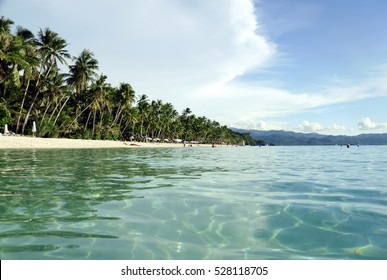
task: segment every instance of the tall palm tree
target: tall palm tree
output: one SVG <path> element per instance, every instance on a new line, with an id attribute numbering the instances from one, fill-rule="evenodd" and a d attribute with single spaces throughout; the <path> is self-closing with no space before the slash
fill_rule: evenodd
<path id="1" fill-rule="evenodd" d="M 40 29 L 37 35 L 37 38 L 34 39 L 34 42 L 37 48 L 42 61 L 41 68 L 41 72 L 47 77 L 52 69 L 52 67 L 57 66 L 57 62 L 60 62 L 62 64 L 66 64 L 66 59 L 71 57 L 67 50 L 65 49 L 68 45 L 65 39 L 61 38 L 56 32 L 54 32 L 48 28 L 44 29 L 45 30 Z"/>
<path id="2" fill-rule="evenodd" d="M 8 79 L 12 78 L 14 85 L 20 86 L 19 71 L 22 68 L 27 68 L 29 65 L 26 59 L 26 52 L 24 48 L 24 42 L 22 36 L 16 36 L 11 33 L 11 26 L 13 25 L 13 21 L 2 17 L 0 19 L 0 84 L 2 84 Z"/>
<path id="3" fill-rule="evenodd" d="M 96 116 L 99 111 L 100 117 L 100 126 L 102 126 L 103 119 L 104 113 L 104 109 L 111 113 L 109 100 L 107 95 L 111 89 L 111 87 L 107 82 L 106 84 L 107 76 L 105 75 L 101 75 L 93 85 L 92 84 L 91 92 L 93 96 L 92 101 L 90 104 L 90 110 L 89 117 L 91 112 L 93 115 L 92 136 L 95 132 Z"/>
<path id="4" fill-rule="evenodd" d="M 65 83 L 65 73 L 60 73 L 56 71 L 52 71 L 49 79 L 46 84 L 46 95 L 42 102 L 45 103 L 45 108 L 46 108 L 40 122 L 41 125 L 45 120 L 45 116 L 51 107 L 55 107 L 51 111 L 50 116 L 48 120 L 49 123 L 52 119 L 59 106 L 61 101 L 67 93 L 68 86 Z"/>
<path id="5" fill-rule="evenodd" d="M 148 135 L 144 136 L 144 126 L 148 118 L 149 112 L 149 105 L 150 107 L 148 96 L 144 94 L 140 96 L 139 97 L 137 103 L 137 108 L 139 113 L 140 131 L 140 137 L 138 138 L 143 138 L 147 136 Z"/>
<path id="6" fill-rule="evenodd" d="M 192 118 L 191 117 L 192 112 L 190 108 L 187 108 L 183 110 L 181 117 L 181 121 L 184 126 L 184 136 L 183 134 L 184 140 L 187 140 L 189 127 L 190 122 Z"/>
<path id="7" fill-rule="evenodd" d="M 69 74 L 67 79 L 68 85 L 74 86 L 76 94 L 79 96 L 82 92 L 86 91 L 90 82 L 94 81 L 95 77 L 97 76 L 97 72 L 96 72 L 99 68 L 97 59 L 94 58 L 94 54 L 88 49 L 84 49 L 78 57 L 73 57 L 74 64 L 69 66 Z"/>
<path id="8" fill-rule="evenodd" d="M 139 111 L 137 107 L 130 107 L 123 111 L 123 127 L 120 131 L 121 135 L 121 137 L 125 139 L 126 131 L 131 124 L 131 131 L 130 136 L 135 138 L 139 138 L 136 134 L 136 126 L 138 123 L 140 119 Z"/>
<path id="9" fill-rule="evenodd" d="M 71 58 L 68 52 L 65 48 L 67 45 L 66 41 L 62 38 L 56 33 L 47 28 L 44 30 L 40 29 L 37 36 L 34 40 L 35 45 L 41 62 L 39 74 L 35 86 L 35 95 L 31 103 L 28 111 L 26 115 L 22 129 L 22 134 L 24 134 L 25 129 L 29 119 L 31 112 L 35 105 L 39 94 L 42 90 L 41 81 L 42 78 L 47 79 L 53 67 L 57 67 L 57 60 L 61 63 L 66 63 L 65 58 Z"/>
<path id="10" fill-rule="evenodd" d="M 13 47 L 13 43 L 14 37 L 11 32 L 11 28 L 14 23 L 13 21 L 2 16 L 0 19 L 0 84 L 4 82 L 7 78 L 9 75 L 9 66 L 11 62 L 12 64 L 13 52 L 14 52 Z"/>
<path id="11" fill-rule="evenodd" d="M 111 125 L 111 127 L 118 123 L 122 123 L 122 114 L 124 110 L 131 107 L 135 99 L 135 92 L 130 84 L 126 83 L 121 83 L 115 94 L 115 100 L 118 104 L 118 105 L 114 119 Z"/>
<path id="12" fill-rule="evenodd" d="M 171 128 L 173 124 L 176 120 L 178 115 L 178 112 L 176 111 L 171 103 L 167 103 L 162 105 L 161 110 L 161 125 L 158 137 L 163 139 L 168 138 L 174 138 L 171 132 Z"/>
<path id="13" fill-rule="evenodd" d="M 34 34 L 29 30 L 18 26 L 17 30 L 16 35 L 23 40 L 23 44 L 26 56 L 26 59 L 29 65 L 23 69 L 23 95 L 19 110 L 17 122 L 16 127 L 16 132 L 19 132 L 19 129 L 26 99 L 28 91 L 29 91 L 30 85 L 31 80 L 35 77 L 37 73 L 37 69 L 39 62 L 36 53 L 36 49 L 33 43 L 34 39 Z"/>
<path id="14" fill-rule="evenodd" d="M 162 106 L 163 104 L 161 100 L 153 100 L 150 105 L 148 113 L 148 117 L 147 134 L 151 136 L 153 138 L 155 138 L 155 134 L 160 130 L 161 124 L 161 117 L 162 111 L 161 113 Z"/>

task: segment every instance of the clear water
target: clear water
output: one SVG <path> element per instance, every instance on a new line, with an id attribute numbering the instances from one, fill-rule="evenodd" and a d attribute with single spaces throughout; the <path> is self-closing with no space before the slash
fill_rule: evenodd
<path id="1" fill-rule="evenodd" d="M 163 149 L 36 150 L 0 150 L 0 259 L 387 259 L 387 146 L 328 147 L 235 147 Z"/>

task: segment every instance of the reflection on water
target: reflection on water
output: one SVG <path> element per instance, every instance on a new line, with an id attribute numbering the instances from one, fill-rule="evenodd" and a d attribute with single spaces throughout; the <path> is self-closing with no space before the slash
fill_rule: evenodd
<path id="1" fill-rule="evenodd" d="M 309 259 L 387 259 L 387 189 L 385 185 L 387 162 L 378 156 L 387 151 L 386 147 L 363 147 L 349 150 L 338 147 L 276 147 L 254 148 L 226 147 L 228 148 L 162 149 L 40 150 L 0 150 L 0 259 Z"/>

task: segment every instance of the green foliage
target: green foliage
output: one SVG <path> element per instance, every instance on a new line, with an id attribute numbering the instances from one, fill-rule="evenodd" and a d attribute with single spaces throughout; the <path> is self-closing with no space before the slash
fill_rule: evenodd
<path id="1" fill-rule="evenodd" d="M 5 124 L 9 124 L 12 123 L 13 119 L 12 119 L 10 111 L 7 109 L 5 105 L 1 104 L 0 105 L 0 129 L 4 129 Z"/>
<path id="2" fill-rule="evenodd" d="M 45 123 L 41 124 L 39 129 L 37 133 L 38 135 L 38 136 L 46 138 L 57 138 L 59 135 L 59 131 L 58 127 L 53 125 L 52 123 L 44 122 Z"/>

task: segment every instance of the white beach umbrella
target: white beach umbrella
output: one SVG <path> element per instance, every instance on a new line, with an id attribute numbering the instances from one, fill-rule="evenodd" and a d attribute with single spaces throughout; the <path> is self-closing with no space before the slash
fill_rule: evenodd
<path id="1" fill-rule="evenodd" d="M 36 127 L 36 123 L 37 122 L 33 121 L 32 131 L 34 134 L 37 130 Z"/>
<path id="2" fill-rule="evenodd" d="M 8 124 L 5 124 L 4 129 L 4 134 L 8 134 L 9 132 L 8 128 Z"/>

